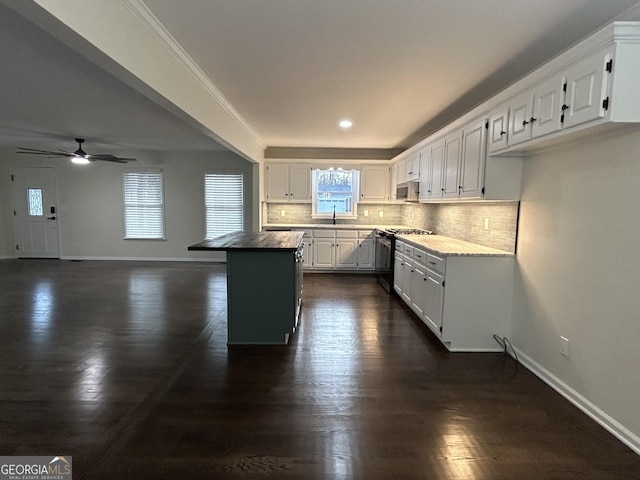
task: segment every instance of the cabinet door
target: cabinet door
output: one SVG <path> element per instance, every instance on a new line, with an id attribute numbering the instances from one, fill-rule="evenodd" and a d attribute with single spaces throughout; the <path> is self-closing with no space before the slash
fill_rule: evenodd
<path id="1" fill-rule="evenodd" d="M 404 158 L 398 161 L 398 183 L 403 183 L 407 181 L 408 181 L 408 175 L 407 164 L 408 158 Z"/>
<path id="2" fill-rule="evenodd" d="M 343 269 L 357 269 L 357 256 L 358 242 L 357 238 L 336 238 L 336 255 L 335 260 L 336 264 L 336 268 Z"/>
<path id="3" fill-rule="evenodd" d="M 431 163 L 432 159 L 431 150 L 431 145 L 430 145 L 421 151 L 420 160 L 420 169 L 419 192 L 419 200 L 428 200 L 430 195 L 431 171 Z"/>
<path id="4" fill-rule="evenodd" d="M 311 164 L 291 164 L 289 168 L 289 200 L 292 201 L 306 202 L 311 201 Z"/>
<path id="5" fill-rule="evenodd" d="M 482 198 L 482 193 L 486 156 L 486 136 L 485 119 L 481 119 L 464 127 L 463 132 L 463 142 L 460 172 L 460 185 L 459 196 L 467 198 L 472 197 Z"/>
<path id="6" fill-rule="evenodd" d="M 565 71 L 567 82 L 565 102 L 562 108 L 564 112 L 563 126 L 566 128 L 603 117 L 605 113 L 602 103 L 606 95 L 607 83 L 606 64 L 612 56 L 607 52 L 600 52 L 581 61 L 570 67 Z"/>
<path id="7" fill-rule="evenodd" d="M 443 276 L 427 268 L 426 275 L 426 297 L 424 313 L 424 322 L 440 337 L 442 333 L 443 296 L 444 296 Z"/>
<path id="8" fill-rule="evenodd" d="M 426 301 L 426 296 L 425 267 L 416 262 L 414 262 L 413 270 L 411 276 L 411 306 L 415 313 L 422 319 L 424 315 L 424 309 Z"/>
<path id="9" fill-rule="evenodd" d="M 360 240 L 357 253 L 357 268 L 360 270 L 371 270 L 375 268 L 374 251 L 374 241 L 371 239 L 363 239 L 365 240 Z"/>
<path id="10" fill-rule="evenodd" d="M 313 243 L 311 239 L 308 240 L 304 239 L 303 242 L 303 268 L 313 268 Z"/>
<path id="11" fill-rule="evenodd" d="M 532 137 L 535 138 L 560 130 L 562 126 L 561 120 L 561 116 L 564 93 L 563 88 L 565 80 L 563 75 L 557 75 L 542 82 L 534 88 L 534 102 L 532 118 L 530 119 L 532 126 Z"/>
<path id="12" fill-rule="evenodd" d="M 443 184 L 444 192 L 444 197 L 453 198 L 458 197 L 459 191 L 458 177 L 461 149 L 462 137 L 462 130 L 458 130 L 446 137 L 445 143 L 444 162 L 444 177 Z"/>
<path id="13" fill-rule="evenodd" d="M 404 260 L 404 256 L 401 252 L 396 251 L 394 255 L 394 263 L 393 267 L 394 271 L 394 283 L 393 287 L 396 292 L 401 296 L 403 286 L 402 284 L 403 278 Z"/>
<path id="14" fill-rule="evenodd" d="M 509 111 L 507 105 L 505 107 L 494 112 L 489 119 L 489 130 L 488 149 L 490 153 L 498 151 L 507 147 L 507 141 L 508 137 L 507 133 L 508 127 L 508 117 Z"/>
<path id="15" fill-rule="evenodd" d="M 360 196 L 362 202 L 387 202 L 389 199 L 389 176 L 390 170 L 388 166 L 374 165 L 362 165 L 360 175 Z"/>
<path id="16" fill-rule="evenodd" d="M 266 164 L 266 188 L 265 197 L 267 201 L 289 201 L 289 164 L 279 163 Z"/>
<path id="17" fill-rule="evenodd" d="M 529 90 L 524 93 L 519 95 L 509 102 L 509 118 L 508 141 L 509 146 L 517 144 L 531 139 L 531 122 L 533 107 L 533 99 L 532 92 Z"/>
<path id="18" fill-rule="evenodd" d="M 411 307 L 411 277 L 413 273 L 413 264 L 412 260 L 405 256 L 401 276 L 401 298 Z"/>
<path id="19" fill-rule="evenodd" d="M 444 150 L 445 144 L 445 140 L 443 139 L 432 145 L 431 156 L 430 178 L 429 197 L 430 199 L 441 198 L 443 195 Z"/>
<path id="20" fill-rule="evenodd" d="M 399 168 L 398 161 L 391 166 L 390 197 L 392 201 L 396 200 L 396 189 L 398 182 L 398 170 Z"/>
<path id="21" fill-rule="evenodd" d="M 419 180 L 420 174 L 420 152 L 416 152 L 407 158 L 407 180 L 412 181 Z"/>
<path id="22" fill-rule="evenodd" d="M 335 243 L 335 239 L 331 238 L 313 238 L 313 265 L 317 268 L 334 268 Z"/>

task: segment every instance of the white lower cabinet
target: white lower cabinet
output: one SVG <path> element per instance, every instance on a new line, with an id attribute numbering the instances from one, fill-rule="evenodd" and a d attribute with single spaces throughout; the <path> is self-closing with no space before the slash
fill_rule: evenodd
<path id="1" fill-rule="evenodd" d="M 358 231 L 354 230 L 336 230 L 336 240 L 335 247 L 336 249 L 335 264 L 336 269 L 346 269 L 353 270 L 357 268 Z"/>
<path id="2" fill-rule="evenodd" d="M 322 229 L 313 229 L 312 252 L 313 250 L 312 263 L 307 269 L 328 270 L 374 270 L 375 266 L 374 238 L 372 230 L 334 229 Z"/>
<path id="3" fill-rule="evenodd" d="M 507 335 L 511 317 L 511 307 L 515 259 L 510 256 L 470 256 L 458 255 L 444 256 L 424 251 L 421 245 L 397 241 L 396 246 L 394 270 L 394 290 L 450 351 L 503 351 L 494 338 L 494 334 L 502 337 Z"/>
<path id="4" fill-rule="evenodd" d="M 439 338 L 442 333 L 442 309 L 444 293 L 444 275 L 432 270 L 427 269 L 424 279 L 425 283 L 424 296 L 424 321 Z"/>
<path id="5" fill-rule="evenodd" d="M 335 231 L 331 230 L 316 230 L 313 234 L 313 268 L 334 268 L 335 262 Z"/>

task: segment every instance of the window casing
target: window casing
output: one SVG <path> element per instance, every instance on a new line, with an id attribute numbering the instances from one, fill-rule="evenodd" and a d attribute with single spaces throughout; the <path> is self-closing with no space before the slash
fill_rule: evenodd
<path id="1" fill-rule="evenodd" d="M 331 168 L 327 169 L 314 169 L 312 179 L 312 216 L 316 218 L 339 218 L 357 218 L 357 208 L 359 177 L 359 172 L 356 170 L 345 170 L 341 168 L 336 169 Z"/>
<path id="2" fill-rule="evenodd" d="M 148 169 L 146 170 L 133 170 L 125 171 L 123 183 L 124 199 L 125 239 L 165 239 L 164 201 L 163 188 L 163 177 L 161 169 Z"/>
<path id="3" fill-rule="evenodd" d="M 244 190 L 243 185 L 244 179 L 242 173 L 207 173 L 205 177 L 205 238 L 209 239 L 237 231 L 244 231 Z"/>

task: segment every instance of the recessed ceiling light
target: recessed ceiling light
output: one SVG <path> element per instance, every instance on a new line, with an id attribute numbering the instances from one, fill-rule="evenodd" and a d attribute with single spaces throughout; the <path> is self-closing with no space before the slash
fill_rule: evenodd
<path id="1" fill-rule="evenodd" d="M 351 128 L 353 124 L 352 121 L 348 120 L 349 119 L 344 119 L 339 122 L 339 126 L 344 129 L 346 129 Z"/>

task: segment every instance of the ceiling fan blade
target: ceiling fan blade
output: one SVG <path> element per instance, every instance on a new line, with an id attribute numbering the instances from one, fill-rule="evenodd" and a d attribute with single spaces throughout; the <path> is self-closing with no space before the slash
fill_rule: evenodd
<path id="1" fill-rule="evenodd" d="M 96 160 L 107 161 L 118 163 L 127 163 L 131 161 L 136 161 L 136 159 L 134 158 L 117 157 L 113 155 L 107 154 L 98 154 L 96 155 L 90 155 L 90 159 L 92 160 Z"/>
<path id="2" fill-rule="evenodd" d="M 50 155 L 60 157 L 66 157 L 73 156 L 73 154 L 67 152 L 61 151 L 57 151 L 59 152 L 44 150 L 36 149 L 21 147 L 19 149 L 16 153 L 23 154 L 46 155 Z"/>

